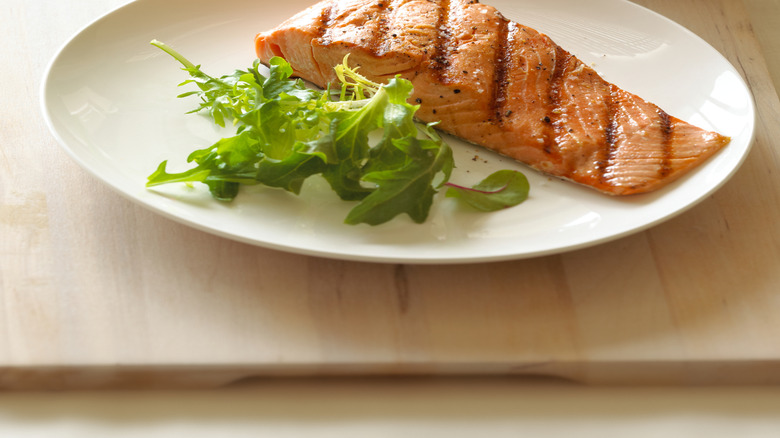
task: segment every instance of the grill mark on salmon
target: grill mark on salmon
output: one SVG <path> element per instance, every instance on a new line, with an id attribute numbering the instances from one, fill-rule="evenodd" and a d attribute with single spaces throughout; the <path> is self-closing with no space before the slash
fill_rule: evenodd
<path id="1" fill-rule="evenodd" d="M 603 158 L 598 161 L 598 178 L 602 184 L 607 184 L 608 180 L 606 176 L 607 171 L 614 159 L 616 151 L 616 145 L 615 132 L 618 128 L 617 124 L 614 118 L 616 112 L 614 107 L 613 98 L 612 87 L 610 87 L 610 92 L 606 97 L 606 109 L 605 113 L 607 117 L 607 122 L 605 128 L 606 148 L 602 154 Z"/>
<path id="2" fill-rule="evenodd" d="M 506 110 L 507 97 L 508 89 L 507 74 L 512 67 L 512 61 L 509 53 L 511 42 L 512 34 L 516 29 L 516 24 L 504 19 L 500 19 L 499 28 L 497 35 L 497 46 L 494 59 L 495 70 L 494 74 L 495 78 L 491 103 L 491 109 L 495 116 L 495 120 L 498 124 L 503 125 L 504 117 L 511 115 L 511 110 Z"/>
<path id="3" fill-rule="evenodd" d="M 391 51 L 393 42 L 398 36 L 398 31 L 394 26 L 397 20 L 393 17 L 398 6 L 404 3 L 404 0 L 383 0 L 379 2 L 379 6 L 384 8 L 382 20 L 382 33 L 375 36 L 379 42 L 374 53 L 377 56 L 382 56 Z"/>
<path id="4" fill-rule="evenodd" d="M 450 60 L 452 53 L 451 33 L 450 28 L 452 19 L 450 8 L 450 0 L 439 0 L 439 11 L 436 23 L 436 41 L 434 45 L 434 51 L 431 58 L 432 62 L 431 67 L 433 70 L 435 78 L 443 83 L 447 83 L 447 71 L 450 65 Z"/>
<path id="5" fill-rule="evenodd" d="M 326 33 L 331 29 L 331 25 L 333 21 L 333 15 L 334 7 L 333 3 L 327 3 L 319 15 L 317 24 L 315 28 L 315 36 L 322 39 L 323 41 L 327 41 Z"/>
<path id="6" fill-rule="evenodd" d="M 562 83 L 570 54 L 557 45 L 554 51 L 554 59 L 553 68 L 549 78 L 549 98 L 548 105 L 550 109 L 547 116 L 545 116 L 544 121 L 547 127 L 545 135 L 544 148 L 545 153 L 552 154 L 555 146 L 557 145 L 557 129 L 559 125 L 562 97 L 561 93 Z"/>
<path id="7" fill-rule="evenodd" d="M 380 49 L 384 44 L 389 27 L 387 18 L 389 10 L 386 3 L 390 0 L 381 0 L 376 3 L 377 8 L 375 18 L 377 25 L 376 31 L 369 33 L 365 41 L 365 45 L 369 52 L 379 57 L 384 51 Z"/>
<path id="8" fill-rule="evenodd" d="M 673 126 L 669 116 L 666 112 L 659 108 L 657 110 L 661 124 L 660 128 L 662 133 L 662 151 L 663 157 L 661 167 L 659 170 L 659 176 L 664 177 L 671 172 L 671 142 L 673 131 Z"/>
<path id="9" fill-rule="evenodd" d="M 437 128 L 522 162 L 538 170 L 618 196 L 657 190 L 697 166 L 729 142 L 729 138 L 694 126 L 666 113 L 661 108 L 606 81 L 587 65 L 540 32 L 505 19 L 496 9 L 472 0 L 325 0 L 292 17 L 274 29 L 256 35 L 257 56 L 266 63 L 273 56 L 285 56 L 297 75 L 323 87 L 336 80 L 333 68 L 349 53 L 350 64 L 360 66 L 360 72 L 378 83 L 399 75 L 414 83 L 413 102 L 421 104 L 417 116 L 423 122 L 441 121 Z"/>

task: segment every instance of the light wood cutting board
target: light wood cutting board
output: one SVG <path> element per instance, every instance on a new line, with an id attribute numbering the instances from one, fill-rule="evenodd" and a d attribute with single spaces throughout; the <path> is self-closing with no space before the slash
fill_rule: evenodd
<path id="1" fill-rule="evenodd" d="M 742 170 L 721 190 L 687 213 L 645 232 L 607 244 L 565 254 L 513 262 L 444 266 L 389 265 L 338 261 L 282 253 L 226 240 L 174 223 L 125 200 L 85 173 L 58 147 L 39 116 L 36 89 L 46 62 L 73 32 L 124 1 L 0 1 L 6 13 L 0 14 L 0 76 L 3 80 L 0 124 L 0 388 L 194 387 L 217 386 L 251 377 L 335 374 L 499 374 L 552 376 L 593 384 L 648 383 L 780 383 L 780 104 L 768 65 L 777 76 L 780 1 L 643 0 L 638 2 L 690 28 L 729 58 L 745 77 L 755 95 L 758 112 L 756 143 Z"/>

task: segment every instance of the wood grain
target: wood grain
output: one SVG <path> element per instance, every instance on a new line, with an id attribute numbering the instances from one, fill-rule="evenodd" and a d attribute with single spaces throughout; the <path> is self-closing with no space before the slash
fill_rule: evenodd
<path id="1" fill-rule="evenodd" d="M 779 1 L 642 0 L 637 2 L 684 25 L 722 52 L 747 80 L 755 96 L 758 115 L 755 146 L 740 172 L 723 188 L 687 213 L 645 232 L 585 250 L 514 262 L 445 266 L 396 265 L 347 262 L 282 253 L 227 240 L 174 223 L 129 202 L 83 171 L 60 149 L 40 118 L 38 89 L 44 68 L 59 46 L 85 24 L 126 1 L 44 1 L 0 0 L 0 31 L 5 43 L 0 48 L 0 293 L 0 388 L 213 386 L 256 375 L 459 373 L 542 374 L 591 383 L 755 383 L 780 381 L 780 210 L 780 104 L 775 86 L 780 56 L 771 42 L 780 38 L 772 17 L 780 16 Z"/>

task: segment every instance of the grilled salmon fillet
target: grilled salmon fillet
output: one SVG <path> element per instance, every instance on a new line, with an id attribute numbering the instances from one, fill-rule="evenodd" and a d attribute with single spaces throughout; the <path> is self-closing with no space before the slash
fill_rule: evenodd
<path id="1" fill-rule="evenodd" d="M 542 33 L 504 18 L 496 9 L 473 0 L 325 0 L 293 16 L 274 29 L 256 35 L 256 55 L 265 62 L 278 55 L 290 62 L 296 75 L 321 87 L 337 81 L 333 68 L 349 53 L 350 64 L 359 66 L 361 74 L 380 83 L 398 74 L 414 83 L 413 100 L 420 105 L 417 116 L 423 122 L 440 121 L 439 129 L 517 160 L 550 175 L 565 178 L 615 196 L 654 191 L 686 173 L 727 144 L 730 138 L 699 128 L 670 115 L 657 106 L 606 81 L 593 70 Z"/>

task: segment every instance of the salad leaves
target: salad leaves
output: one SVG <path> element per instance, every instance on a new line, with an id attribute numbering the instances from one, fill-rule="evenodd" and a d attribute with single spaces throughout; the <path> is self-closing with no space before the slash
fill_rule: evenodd
<path id="1" fill-rule="evenodd" d="M 424 125 L 416 123 L 413 116 L 419 107 L 407 102 L 412 92 L 412 83 L 397 76 L 385 84 L 378 84 L 367 79 L 348 66 L 348 55 L 335 70 L 341 84 L 340 90 L 317 90 L 306 87 L 302 80 L 292 78 L 293 70 L 284 59 L 277 57 L 270 60 L 269 73 L 266 77 L 259 72 L 259 59 L 250 68 L 219 77 L 210 76 L 169 46 L 155 40 L 150 42 L 179 61 L 190 78 L 179 85 L 195 84 L 197 90 L 186 92 L 177 97 L 199 97 L 200 105 L 189 113 L 207 113 L 217 125 L 224 127 L 230 122 L 237 128 L 234 136 L 221 139 L 209 147 L 192 152 L 186 160 L 196 166 L 181 173 L 168 173 L 166 160 L 148 178 L 147 187 L 178 182 L 207 184 L 213 198 L 228 202 L 237 196 L 240 186 L 261 184 L 299 194 L 306 179 L 320 174 L 342 200 L 357 202 L 345 219 L 346 224 L 382 224 L 405 212 L 417 224 L 426 220 L 435 195 L 445 184 L 466 194 L 455 195 L 474 205 L 476 199 L 495 189 L 500 189 L 499 203 L 503 207 L 527 198 L 528 186 L 499 179 L 471 191 L 449 183 L 454 164 L 452 151 L 436 132 L 433 124 Z M 520 196 L 506 194 L 520 190 Z"/>

